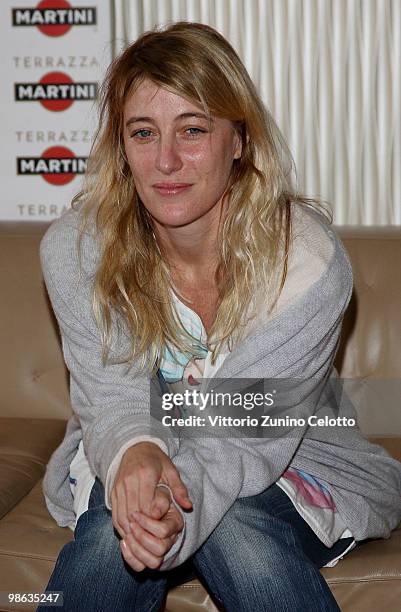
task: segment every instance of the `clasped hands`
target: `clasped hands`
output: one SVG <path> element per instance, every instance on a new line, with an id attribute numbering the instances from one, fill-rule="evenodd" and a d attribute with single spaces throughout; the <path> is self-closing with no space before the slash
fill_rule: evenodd
<path id="1" fill-rule="evenodd" d="M 129 448 L 124 454 L 119 467 L 111 494 L 112 518 L 113 524 L 121 537 L 120 546 L 124 560 L 136 571 L 141 571 L 146 568 L 156 569 L 160 567 L 166 554 L 174 544 L 183 528 L 184 524 L 182 516 L 172 501 L 167 487 L 157 485 L 168 485 L 177 504 L 186 510 L 190 510 L 192 506 L 187 489 L 181 479 L 178 471 L 170 459 L 157 445 L 150 442 L 141 442 Z"/>

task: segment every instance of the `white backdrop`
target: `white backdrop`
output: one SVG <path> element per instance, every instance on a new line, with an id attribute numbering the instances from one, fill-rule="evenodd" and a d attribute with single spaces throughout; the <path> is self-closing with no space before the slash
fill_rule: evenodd
<path id="1" fill-rule="evenodd" d="M 123 45 L 154 25 L 182 19 L 207 23 L 215 27 L 229 39 L 244 61 L 262 96 L 288 141 L 297 167 L 299 188 L 307 194 L 321 197 L 332 204 L 335 224 L 401 224 L 401 0 L 113 0 L 115 41 L 114 52 L 119 51 Z"/>
<path id="2" fill-rule="evenodd" d="M 80 190 L 86 159 L 90 149 L 96 114 L 93 108 L 97 85 L 111 59 L 111 24 L 109 0 L 55 0 L 49 4 L 36 0 L 0 0 L 0 21 L 2 25 L 0 75 L 1 80 L 0 97 L 1 125 L 0 173 L 1 187 L 0 220 L 41 221 L 54 219 L 70 206 L 71 198 Z"/>

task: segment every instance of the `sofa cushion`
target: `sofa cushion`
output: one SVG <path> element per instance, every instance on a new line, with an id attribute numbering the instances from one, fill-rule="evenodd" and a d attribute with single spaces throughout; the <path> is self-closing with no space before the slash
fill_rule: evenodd
<path id="1" fill-rule="evenodd" d="M 71 413 L 68 390 L 68 379 L 60 345 L 58 330 L 46 293 L 40 265 L 39 246 L 42 235 L 49 224 L 36 222 L 31 223 L 2 221 L 0 225 L 0 285 L 1 289 L 0 312 L 0 345 L 8 348 L 0 353 L 0 383 L 2 394 L 0 413 L 2 417 L 20 417 L 29 418 L 33 415 L 38 418 L 52 418 L 67 419 Z"/>
<path id="2" fill-rule="evenodd" d="M 45 588 L 52 572 L 59 552 L 64 545 L 73 538 L 73 532 L 68 528 L 60 528 L 51 517 L 46 507 L 43 495 L 41 478 L 30 492 L 0 522 L 0 564 L 1 590 L 9 592 L 42 592 Z M 11 610 L 34 610 L 36 606 L 27 604 L 18 604 L 18 606 L 0 607 L 0 611 Z"/>
<path id="3" fill-rule="evenodd" d="M 376 612 L 382 608 L 388 612 L 398 612 L 401 608 L 401 526 L 398 527 L 386 541 L 382 539 L 363 542 L 333 568 L 323 568 L 322 572 L 339 604 L 342 611 L 356 612 L 360 610 L 366 612 Z"/>
<path id="4" fill-rule="evenodd" d="M 60 443 L 63 438 L 66 424 L 64 420 L 50 419 L 33 419 L 0 417 L 0 518 L 12 509 L 33 487 L 44 474 L 46 465 L 52 452 Z"/>

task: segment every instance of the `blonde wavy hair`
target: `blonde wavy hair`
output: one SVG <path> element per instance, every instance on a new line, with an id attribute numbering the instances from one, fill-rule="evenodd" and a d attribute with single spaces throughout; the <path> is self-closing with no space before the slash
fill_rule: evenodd
<path id="1" fill-rule="evenodd" d="M 247 322 L 254 317 L 252 297 L 263 288 L 267 311 L 272 309 L 285 282 L 291 229 L 291 202 L 319 207 L 317 200 L 300 196 L 291 187 L 291 174 L 294 169 L 292 157 L 276 124 L 264 106 L 243 64 L 230 44 L 214 29 L 204 24 L 181 22 L 144 34 L 112 62 L 100 90 L 99 125 L 89 159 L 83 191 L 74 199 L 72 207 L 79 206 L 82 213 L 81 239 L 90 216 L 94 216 L 101 254 L 93 286 L 93 309 L 101 334 L 104 364 L 110 351 L 113 313 L 117 313 L 127 327 L 132 341 L 130 353 L 120 358 L 122 362 L 136 360 L 141 370 L 154 370 L 160 366 L 166 347 L 175 347 L 184 354 L 197 355 L 201 348 L 181 324 L 170 293 L 174 287 L 169 266 L 160 249 L 153 230 L 152 218 L 138 196 L 126 158 L 123 141 L 123 110 L 126 101 L 143 80 L 147 79 L 201 106 L 206 113 L 230 120 L 241 135 L 242 151 L 240 159 L 234 160 L 225 195 L 228 199 L 225 216 L 219 229 L 218 252 L 219 261 L 215 279 L 219 294 L 219 306 L 207 342 L 214 363 L 225 341 L 230 351 L 239 340 Z"/>

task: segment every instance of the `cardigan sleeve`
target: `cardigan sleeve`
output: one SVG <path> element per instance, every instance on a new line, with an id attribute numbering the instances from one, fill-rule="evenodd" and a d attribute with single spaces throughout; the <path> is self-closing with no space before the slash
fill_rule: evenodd
<path id="1" fill-rule="evenodd" d="M 71 210 L 51 225 L 41 241 L 40 251 L 42 270 L 47 290 L 59 327 L 64 359 L 70 374 L 70 397 L 73 410 L 79 421 L 86 456 L 92 472 L 105 484 L 110 466 L 122 447 L 139 436 L 150 436 L 171 456 L 177 451 L 177 441 L 150 414 L 150 395 L 152 386 L 154 393 L 159 394 L 157 380 L 149 374 L 140 373 L 135 364 L 128 368 L 126 363 L 112 363 L 102 364 L 100 333 L 92 312 L 91 293 L 97 254 L 95 242 L 89 234 L 85 234 L 82 246 L 82 259 L 78 261 L 77 240 L 78 235 L 76 213 Z M 115 358 L 130 347 L 128 337 L 121 331 L 113 337 L 111 355 Z M 57 464 L 58 454 L 62 454 L 60 446 L 49 461 L 46 493 L 51 501 L 53 492 L 51 488 L 51 471 Z"/>

